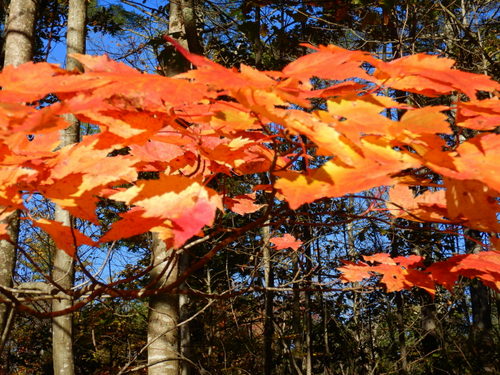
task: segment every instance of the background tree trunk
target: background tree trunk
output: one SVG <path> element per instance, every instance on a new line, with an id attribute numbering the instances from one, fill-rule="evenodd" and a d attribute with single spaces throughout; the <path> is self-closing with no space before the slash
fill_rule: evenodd
<path id="1" fill-rule="evenodd" d="M 68 314 L 58 317 L 54 317 L 52 321 L 52 332 L 53 364 L 54 374 L 69 375 L 74 374 L 73 335 L 73 314 Z M 80 64 L 69 55 L 73 53 L 85 53 L 86 25 L 86 0 L 69 0 L 67 39 L 67 49 L 66 66 L 67 70 L 81 69 Z M 57 249 L 54 255 L 52 277 L 54 281 L 67 291 L 73 286 L 74 276 L 74 259 L 62 250 Z M 79 123 L 73 115 L 67 115 L 66 120 L 72 125 L 61 132 L 61 148 L 78 142 L 80 138 L 80 128 Z M 74 220 L 68 212 L 56 206 L 55 211 L 55 220 L 59 221 L 66 226 L 74 226 Z M 73 301 L 69 298 L 64 298 L 59 300 L 55 299 L 52 305 L 52 311 L 58 311 L 71 307 Z"/>
<path id="2" fill-rule="evenodd" d="M 264 329 L 263 336 L 264 334 L 263 357 L 264 361 L 263 366 L 265 375 L 271 375 L 273 372 L 273 352 L 272 348 L 274 328 L 273 327 L 274 322 L 273 313 L 273 293 L 271 289 L 274 285 L 274 278 L 271 257 L 271 251 L 269 242 L 270 238 L 270 226 L 263 226 L 261 230 L 262 235 L 263 251 L 264 273 L 264 285 L 265 289 L 264 294 Z"/>
<path id="3" fill-rule="evenodd" d="M 148 375 L 178 375 L 182 369 L 184 375 L 189 374 L 189 364 L 179 365 L 180 354 L 189 356 L 189 323 L 184 324 L 181 330 L 177 330 L 181 311 L 183 320 L 187 318 L 185 313 L 188 309 L 188 300 L 186 296 L 181 297 L 171 294 L 159 294 L 151 297 L 149 305 L 148 330 Z M 169 11 L 169 36 L 177 40 L 182 46 L 195 53 L 202 53 L 202 48 L 196 31 L 195 0 L 171 0 Z M 176 280 L 182 266 L 188 266 L 187 254 L 181 253 L 177 255 L 173 249 L 167 249 L 166 244 L 153 235 L 152 260 L 154 267 L 150 275 L 156 281 L 158 286 L 167 285 Z M 166 46 L 162 54 L 160 63 L 164 75 L 171 76 L 181 73 L 189 69 L 190 63 L 171 46 Z"/>
<path id="4" fill-rule="evenodd" d="M 10 3 L 5 30 L 5 41 L 4 45 L 5 49 L 4 66 L 10 65 L 17 66 L 21 64 L 32 60 L 34 43 L 33 39 L 34 31 L 35 17 L 37 5 L 35 0 L 12 0 Z M 16 212 L 2 222 L 8 225 L 11 241 L 0 240 L 0 286 L 12 287 L 13 274 L 15 265 L 16 249 L 15 245 L 18 233 L 19 215 Z M 0 303 L 0 357 L 5 343 L 7 339 L 12 321 L 12 312 L 7 304 Z M 0 371 L 4 362 L 0 360 Z M 0 299 L 4 297 L 0 292 Z"/>
<path id="5" fill-rule="evenodd" d="M 148 329 L 148 375 L 179 375 L 179 349 L 178 330 L 177 325 L 179 320 L 178 299 L 178 295 L 161 293 L 155 295 L 150 298 L 149 306 Z M 156 280 L 156 287 L 161 287 L 169 284 L 175 281 L 178 275 L 178 257 L 172 249 L 167 249 L 166 244 L 155 235 L 153 235 L 152 254 L 154 267 L 150 273 L 152 280 Z"/>
<path id="6" fill-rule="evenodd" d="M 185 282 L 180 285 L 180 290 L 184 292 L 179 295 L 179 319 L 181 323 L 188 319 L 191 315 L 190 303 L 190 299 L 187 293 L 189 288 L 186 282 Z M 191 358 L 191 348 L 190 327 L 189 323 L 185 323 L 180 326 L 179 332 L 180 338 L 180 348 L 179 348 L 182 358 Z M 182 253 L 179 257 L 179 272 L 183 272 L 188 267 L 190 258 L 188 253 Z M 192 365 L 184 360 L 180 364 L 180 369 L 181 375 L 190 375 L 192 372 Z"/>
<path id="7" fill-rule="evenodd" d="M 481 365 L 477 370 L 486 374 L 495 372 L 495 367 L 494 358 L 496 358 L 495 347 L 492 331 L 493 326 L 492 321 L 492 312 L 490 296 L 490 291 L 480 280 L 472 280 L 469 288 L 470 292 L 471 304 L 472 322 L 470 338 L 472 350 L 478 358 L 483 358 Z M 481 233 L 475 230 L 464 228 L 466 252 L 472 254 L 476 254 L 480 252 L 482 239 Z"/>
<path id="8" fill-rule="evenodd" d="M 32 60 L 33 54 L 35 17 L 37 8 L 37 0 L 11 0 L 7 20 L 5 35 L 5 49 L 4 66 L 10 65 L 17 66 L 21 64 Z"/>

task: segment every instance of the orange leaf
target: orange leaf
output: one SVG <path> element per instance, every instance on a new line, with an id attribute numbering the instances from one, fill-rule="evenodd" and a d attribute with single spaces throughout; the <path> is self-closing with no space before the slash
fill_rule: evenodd
<path id="1" fill-rule="evenodd" d="M 427 191 L 415 197 L 413 192 L 408 186 L 402 185 L 397 185 L 390 190 L 387 205 L 392 215 L 408 220 L 422 222 L 437 222 L 450 223 L 450 219 L 445 219 L 448 213 L 446 207 L 445 190 L 433 191 Z"/>
<path id="2" fill-rule="evenodd" d="M 430 272 L 434 281 L 446 287 L 447 289 L 452 290 L 453 286 L 460 276 L 471 278 L 477 278 L 483 281 L 486 285 L 500 292 L 500 252 L 496 251 L 485 251 L 477 254 L 456 255 L 444 261 L 435 263 L 425 270 Z"/>
<path id="3" fill-rule="evenodd" d="M 162 239 L 170 241 L 172 246 L 179 247 L 188 239 L 198 234 L 205 225 L 211 225 L 214 219 L 216 208 L 222 209 L 221 198 L 212 190 L 204 187 L 197 182 L 185 177 L 161 174 L 158 180 L 146 180 L 138 181 L 135 186 L 128 189 L 119 191 L 108 196 L 112 199 L 136 206 L 132 213 L 122 215 L 123 219 L 114 224 L 111 229 L 100 241 L 104 242 L 119 238 L 116 236 L 128 237 L 130 233 L 137 234 L 142 230 L 146 231 L 150 230 L 161 233 Z M 133 228 L 136 222 L 139 223 L 139 228 Z M 144 224 L 140 223 L 142 217 Z"/>
<path id="4" fill-rule="evenodd" d="M 307 80 L 314 77 L 330 80 L 343 80 L 356 77 L 363 79 L 370 79 L 365 70 L 360 67 L 363 62 L 375 60 L 368 53 L 357 51 L 351 51 L 335 46 L 319 46 L 318 48 L 308 45 L 304 45 L 308 47 L 316 50 L 316 52 L 301 57 L 287 65 L 283 70 L 284 75 L 288 77 L 292 77 L 299 80 Z"/>
<path id="5" fill-rule="evenodd" d="M 253 213 L 259 210 L 266 205 L 262 204 L 255 204 L 256 194 L 254 193 L 250 194 L 239 195 L 231 198 L 229 197 L 224 197 L 223 203 L 232 211 L 240 215 L 243 215 Z"/>
<path id="6" fill-rule="evenodd" d="M 406 56 L 387 63 L 378 60 L 375 65 L 377 69 L 374 75 L 386 86 L 405 91 L 431 96 L 437 96 L 450 93 L 454 91 L 461 91 L 470 97 L 468 98 L 475 99 L 476 91 L 493 91 L 500 88 L 500 84 L 494 81 L 487 76 L 460 71 L 452 68 L 455 62 L 453 60 L 433 55 L 421 54 Z"/>
<path id="7" fill-rule="evenodd" d="M 82 245 L 97 246 L 97 243 L 87 236 L 75 229 L 64 225 L 61 223 L 56 221 L 45 219 L 41 219 L 33 221 L 34 225 L 40 228 L 50 235 L 54 241 L 57 249 L 62 250 L 72 257 L 75 256 L 77 248 Z"/>
<path id="8" fill-rule="evenodd" d="M 280 250 L 288 248 L 290 248 L 294 250 L 298 250 L 303 243 L 302 241 L 298 240 L 294 237 L 288 233 L 281 237 L 274 237 L 270 239 L 270 242 L 274 244 L 276 249 L 276 250 Z"/>

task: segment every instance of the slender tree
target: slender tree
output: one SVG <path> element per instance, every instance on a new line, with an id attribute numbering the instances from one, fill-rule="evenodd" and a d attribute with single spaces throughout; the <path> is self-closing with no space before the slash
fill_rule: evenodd
<path id="1" fill-rule="evenodd" d="M 188 371 L 186 365 L 180 366 L 181 352 L 181 340 L 184 347 L 189 346 L 188 340 L 189 332 L 186 326 L 179 332 L 178 326 L 180 317 L 180 310 L 184 313 L 186 309 L 186 297 L 179 298 L 179 295 L 162 293 L 151 296 L 149 304 L 148 333 L 148 374 L 153 375 L 178 375 L 182 369 L 185 375 Z M 201 53 L 201 47 L 197 33 L 195 13 L 195 0 L 176 0 L 170 1 L 169 14 L 169 27 L 168 34 L 191 52 Z M 179 273 L 179 267 L 187 263 L 182 257 L 187 257 L 187 254 L 177 254 L 174 249 L 169 249 L 157 236 L 153 234 L 152 255 L 152 264 L 153 268 L 150 275 L 156 287 L 165 286 L 175 281 Z M 167 76 L 172 76 L 185 71 L 189 68 L 189 63 L 171 46 L 167 46 L 163 52 L 162 71 Z M 179 333 L 183 334 L 183 338 L 179 338 Z"/>
<path id="2" fill-rule="evenodd" d="M 73 314 L 66 314 L 53 318 L 52 331 L 53 361 L 54 374 L 61 374 L 70 375 L 74 373 L 73 339 Z M 70 55 L 74 53 L 85 53 L 86 25 L 86 0 L 70 0 L 68 11 L 66 68 L 70 70 L 82 70 L 81 65 Z M 67 293 L 73 285 L 74 273 L 74 258 L 61 249 L 56 249 L 53 262 L 52 279 Z M 78 142 L 80 138 L 80 128 L 79 123 L 73 115 L 67 115 L 66 119 L 70 126 L 61 132 L 61 148 Z M 72 228 L 75 224 L 74 220 L 68 212 L 56 206 L 55 211 L 55 220 L 59 221 L 64 225 Z M 66 294 L 66 298 L 54 299 L 52 306 L 53 311 L 60 311 L 71 307 L 73 300 Z"/>
<path id="3" fill-rule="evenodd" d="M 35 17 L 37 6 L 37 0 L 12 0 L 9 7 L 7 21 L 5 28 L 5 40 L 4 45 L 5 51 L 4 66 L 12 65 L 17 66 L 31 60 L 33 55 Z M 19 215 L 15 213 L 3 219 L 0 224 L 7 224 L 10 236 L 10 240 L 0 240 L 0 286 L 11 287 L 12 283 L 16 256 L 16 241 L 18 233 Z M 11 324 L 13 320 L 13 312 L 7 303 L 0 303 L 0 356 L 7 339 Z M 7 302 L 4 295 L 0 291 L 0 298 L 1 302 Z"/>

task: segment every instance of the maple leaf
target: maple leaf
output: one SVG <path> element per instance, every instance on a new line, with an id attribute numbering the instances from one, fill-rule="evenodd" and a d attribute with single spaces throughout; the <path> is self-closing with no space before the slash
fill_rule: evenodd
<path id="1" fill-rule="evenodd" d="M 95 72 L 108 72 L 116 74 L 120 74 L 128 76 L 133 75 L 142 75 L 139 71 L 133 68 L 122 63 L 117 62 L 111 59 L 106 55 L 97 56 L 93 56 L 75 53 L 70 56 L 76 59 L 84 66 L 86 71 Z"/>
<path id="2" fill-rule="evenodd" d="M 500 104 L 497 98 L 492 99 L 478 100 L 472 100 L 468 102 L 458 102 L 457 117 L 456 121 L 458 126 L 464 127 L 477 130 L 494 130 L 500 122 Z"/>
<path id="3" fill-rule="evenodd" d="M 476 180 L 458 180 L 445 178 L 446 192 L 446 198 L 449 218 L 458 218 L 464 220 L 466 225 L 475 229 L 486 232 L 500 232 L 500 224 L 498 220 L 498 212 L 500 212 L 500 205 L 497 199 L 497 193 L 481 182 Z M 480 211 L 477 207 L 481 207 Z"/>
<path id="4" fill-rule="evenodd" d="M 300 240 L 298 240 L 293 236 L 287 233 L 288 234 L 285 234 L 281 237 L 274 237 L 269 240 L 269 241 L 275 245 L 275 250 L 280 250 L 290 248 L 296 251 L 297 250 L 302 246 L 303 242 Z"/>
<path id="5" fill-rule="evenodd" d="M 32 221 L 34 225 L 40 228 L 50 235 L 54 241 L 57 249 L 62 250 L 72 257 L 75 256 L 77 248 L 82 245 L 95 246 L 98 244 L 90 238 L 74 228 L 66 226 L 59 222 L 47 219 L 39 219 Z"/>
<path id="6" fill-rule="evenodd" d="M 431 274 L 433 281 L 444 286 L 451 292 L 460 275 L 471 279 L 476 278 L 480 279 L 484 284 L 498 291 L 500 290 L 500 252 L 496 251 L 485 251 L 476 254 L 456 255 L 444 261 L 434 263 L 425 270 Z"/>
<path id="7" fill-rule="evenodd" d="M 455 64 L 454 60 L 433 55 L 423 54 L 417 54 L 415 55 L 407 56 L 388 62 L 384 62 L 379 60 L 373 63 L 377 69 L 374 75 L 377 78 L 386 86 L 396 89 L 415 93 L 419 93 L 428 96 L 437 96 L 450 93 L 455 90 L 460 91 L 469 96 L 469 98 L 474 99 L 477 91 L 492 91 L 500 89 L 500 84 L 492 80 L 488 76 L 465 72 L 451 68 Z"/>
<path id="8" fill-rule="evenodd" d="M 368 279 L 375 275 L 371 271 L 371 267 L 366 263 L 360 261 L 358 262 L 354 262 L 342 260 L 343 266 L 336 268 L 341 272 L 340 279 L 344 282 L 359 282 L 365 279 Z"/>
<path id="9" fill-rule="evenodd" d="M 450 223 L 453 222 L 445 218 L 448 213 L 446 202 L 445 190 L 433 191 L 429 190 L 415 197 L 411 189 L 407 186 L 399 184 L 392 188 L 389 193 L 389 201 L 386 203 L 392 215 L 408 220 L 422 222 L 437 222 Z"/>
<path id="10" fill-rule="evenodd" d="M 417 267 L 423 266 L 423 258 L 419 256 L 413 255 L 409 257 L 398 257 L 392 258 L 388 253 L 378 253 L 370 256 L 363 256 L 364 260 L 370 263 L 374 263 L 374 266 L 364 262 L 353 263 L 344 261 L 344 266 L 337 268 L 342 272 L 341 279 L 344 282 L 358 282 L 371 277 L 377 274 L 381 275 L 380 282 L 385 285 L 387 292 L 399 291 L 404 289 L 408 290 L 414 287 L 418 287 L 425 290 L 432 295 L 436 294 L 434 283 L 428 272 L 415 269 Z"/>
<path id="11" fill-rule="evenodd" d="M 138 181 L 135 186 L 107 195 L 112 199 L 136 206 L 134 210 L 122 215 L 122 219 L 113 225 L 111 229 L 101 238 L 101 242 L 106 242 L 128 236 L 129 232 L 135 235 L 142 231 L 155 231 L 160 233 L 163 240 L 170 241 L 174 247 L 180 247 L 186 240 L 199 233 L 205 225 L 211 225 L 214 219 L 216 209 L 222 209 L 221 197 L 212 190 L 204 187 L 197 182 L 185 177 L 161 174 L 157 180 L 150 180 Z M 132 227 L 138 223 L 141 227 L 128 231 L 123 228 Z"/>
<path id="12" fill-rule="evenodd" d="M 306 47 L 316 50 L 316 52 L 301 57 L 287 65 L 283 70 L 283 74 L 288 77 L 292 77 L 301 80 L 306 80 L 315 77 L 330 80 L 343 80 L 355 77 L 369 80 L 370 76 L 359 66 L 364 62 L 369 62 L 375 59 L 367 53 L 359 51 L 351 51 L 335 46 L 324 46 L 314 47 L 305 43 Z"/>
<path id="13" fill-rule="evenodd" d="M 259 210 L 266 205 L 262 204 L 256 204 L 255 201 L 256 197 L 256 193 L 240 195 L 233 197 L 224 197 L 223 201 L 224 205 L 228 207 L 232 211 L 240 215 L 243 215 L 253 213 Z"/>
<path id="14" fill-rule="evenodd" d="M 0 206 L 2 210 L 5 207 L 22 209 L 23 200 L 20 192 L 20 188 L 30 186 L 32 181 L 36 181 L 38 176 L 36 171 L 8 165 L 4 165 L 0 167 Z"/>
<path id="15" fill-rule="evenodd" d="M 100 243 L 110 242 L 134 236 L 145 233 L 151 230 L 151 228 L 161 225 L 165 222 L 165 219 L 156 217 L 147 217 L 144 215 L 145 211 L 142 207 L 134 207 L 124 213 L 120 213 L 121 220 L 119 220 L 112 225 L 111 229 L 100 238 Z"/>
<path id="16" fill-rule="evenodd" d="M 326 197 L 337 197 L 370 189 L 376 186 L 389 185 L 393 182 L 393 175 L 406 168 L 418 166 L 420 163 L 410 155 L 406 155 L 386 147 L 363 142 L 365 156 L 358 155 L 355 160 L 353 155 L 354 167 L 347 166 L 343 163 L 335 160 L 330 160 L 321 167 L 311 171 L 306 175 L 293 171 L 279 172 L 275 174 L 281 178 L 275 184 L 285 197 L 292 209 L 296 209 L 303 204 L 312 202 L 318 199 Z"/>

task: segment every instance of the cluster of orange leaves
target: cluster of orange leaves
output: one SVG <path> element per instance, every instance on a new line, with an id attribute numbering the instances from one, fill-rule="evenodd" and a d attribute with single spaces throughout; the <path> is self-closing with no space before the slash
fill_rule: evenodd
<path id="1" fill-rule="evenodd" d="M 32 218 L 34 224 L 51 235 L 59 248 L 71 254 L 75 252 L 75 243 L 93 246 L 150 231 L 155 232 L 172 247 L 181 248 L 191 237 L 203 234 L 203 228 L 213 225 L 217 210 L 230 210 L 241 215 L 258 211 L 262 206 L 255 203 L 255 193 L 231 197 L 206 186 L 216 174 L 237 175 L 268 173 L 272 175 L 272 186 L 255 186 L 272 192 L 293 209 L 322 198 L 338 197 L 382 186 L 392 186 L 386 206 L 393 216 L 417 221 L 460 224 L 480 231 L 499 232 L 497 196 L 500 186 L 497 164 L 499 159 L 500 136 L 493 131 L 500 122 L 500 102 L 495 98 L 477 100 L 477 91 L 494 92 L 500 85 L 486 76 L 455 70 L 451 59 L 421 54 L 384 62 L 367 53 L 330 46 L 310 47 L 315 51 L 292 62 L 281 71 L 263 72 L 242 64 L 239 70 L 226 68 L 203 57 L 190 54 L 178 47 L 197 69 L 171 78 L 142 73 L 106 57 L 76 56 L 86 69 L 84 73 L 70 72 L 48 63 L 31 63 L 3 69 L 0 78 L 0 221 L 16 210 L 30 211 L 26 202 L 32 194 L 40 194 L 77 217 L 99 225 L 96 208 L 100 198 L 123 202 L 131 208 L 97 240 L 50 220 Z M 392 259 L 384 254 L 365 259 L 379 264 L 348 264 L 342 268 L 346 280 L 357 281 L 379 272 L 390 291 L 419 286 L 431 291 L 436 283 L 450 287 L 459 275 L 481 278 L 494 287 L 500 287 L 500 254 L 493 249 L 475 255 L 454 257 L 433 269 L 421 270 L 421 260 L 413 257 Z M 81 121 L 95 125 L 99 132 L 85 136 L 80 143 L 59 148 L 59 131 L 69 126 L 62 115 L 70 113 Z M 435 97 L 454 93 L 455 100 L 451 107 L 442 105 L 419 108 L 398 102 L 388 94 L 390 89 Z M 452 148 L 443 135 L 454 136 L 447 116 L 455 113 L 457 127 L 478 130 L 477 135 Z M 323 156 L 324 164 L 297 171 L 296 158 Z M 442 177 L 441 185 L 431 184 L 415 172 L 425 168 Z M 286 138 L 296 147 L 286 154 L 275 143 Z M 287 248 L 287 240 L 296 248 L 301 245 L 292 236 L 274 242 L 280 248 Z M 138 177 L 139 172 L 159 172 L 159 179 L 145 180 Z M 426 186 L 429 190 L 414 198 L 411 186 Z M 331 84 L 316 90 L 311 82 L 315 77 Z M 38 105 L 49 94 L 59 99 L 51 105 Z M 386 114 L 395 109 L 405 112 L 399 121 Z M 0 227 L 0 237 L 8 239 L 6 224 Z M 325 102 L 322 109 L 313 108 L 312 100 Z M 126 147 L 127 153 L 115 152 Z"/>

